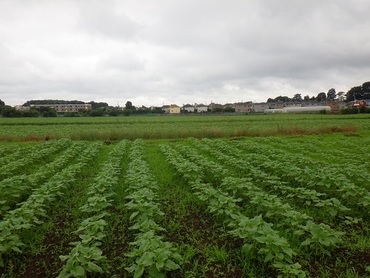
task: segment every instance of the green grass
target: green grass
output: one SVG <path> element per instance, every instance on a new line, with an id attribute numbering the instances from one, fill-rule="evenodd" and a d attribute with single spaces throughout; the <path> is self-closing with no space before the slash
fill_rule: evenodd
<path id="1" fill-rule="evenodd" d="M 197 115 L 191 116 L 185 115 L 137 116 L 122 117 L 48 118 L 0 118 L 0 141 L 34 141 L 61 138 L 68 138 L 78 140 L 114 140 L 142 138 L 147 139 L 174 139 L 191 137 L 200 138 L 213 138 L 251 136 L 291 135 L 320 134 L 339 132 L 353 133 L 358 130 L 370 131 L 370 115 L 318 115 L 314 114 L 300 115 Z"/>

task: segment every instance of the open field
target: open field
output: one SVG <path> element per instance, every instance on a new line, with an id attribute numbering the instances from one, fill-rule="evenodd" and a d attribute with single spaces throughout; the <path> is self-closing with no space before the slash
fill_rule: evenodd
<path id="1" fill-rule="evenodd" d="M 334 131 L 350 131 L 354 129 L 370 130 L 370 115 L 293 115 L 288 115 L 207 115 L 187 116 L 177 115 L 114 117 L 103 117 L 95 118 L 91 117 L 77 118 L 0 118 L 0 141 L 44 140 L 48 138 L 68 138 L 78 140 L 116 140 L 141 138 L 148 139 L 172 139 L 192 137 L 199 138 L 213 138 L 247 136 L 257 136 L 287 134 L 293 134 L 330 133 Z"/>
<path id="2" fill-rule="evenodd" d="M 280 115 L 262 116 L 147 117 L 63 119 L 0 119 L 1 135 L 11 140 L 0 142 L 0 277 L 99 277 L 192 277 L 326 277 L 368 277 L 370 273 L 370 153 L 369 118 L 325 115 Z M 166 139 L 150 140 L 103 137 L 103 133 L 127 125 L 139 132 L 137 125 L 142 127 L 155 126 L 153 138 L 157 138 L 160 131 L 167 135 Z M 220 129 L 220 133 L 230 138 L 193 138 L 180 139 L 168 132 L 181 123 L 193 132 L 204 126 Z M 105 140 L 69 140 L 80 137 L 84 126 L 102 135 L 95 137 Z M 244 127 L 255 136 L 241 137 L 234 132 Z M 58 139 L 44 141 L 50 129 Z M 39 128 L 39 133 L 31 134 L 33 126 Z M 12 133 L 23 128 L 23 133 Z M 206 133 L 199 133 L 199 137 L 205 137 Z"/>

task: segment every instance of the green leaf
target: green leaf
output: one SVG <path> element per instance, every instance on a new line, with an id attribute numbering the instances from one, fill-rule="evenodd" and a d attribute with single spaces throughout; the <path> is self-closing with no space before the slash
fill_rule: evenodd
<path id="1" fill-rule="evenodd" d="M 167 260 L 165 264 L 166 269 L 169 270 L 175 270 L 179 268 L 179 265 L 177 264 L 171 260 Z"/>
<path id="2" fill-rule="evenodd" d="M 156 268 L 159 270 L 163 268 L 164 266 L 164 261 L 162 260 L 160 260 L 156 262 Z"/>
<path id="3" fill-rule="evenodd" d="M 71 274 L 72 274 L 76 277 L 85 277 L 86 274 L 84 268 L 83 268 L 80 266 L 76 266 L 75 268 L 71 270 Z"/>
<path id="4" fill-rule="evenodd" d="M 165 278 L 165 274 L 160 272 L 159 270 L 154 267 L 153 267 L 149 269 L 148 272 L 149 276 L 153 278 Z"/>
<path id="5" fill-rule="evenodd" d="M 242 247 L 242 252 L 246 254 L 247 254 L 252 250 L 253 246 L 252 244 L 244 244 Z"/>
<path id="6" fill-rule="evenodd" d="M 103 272 L 102 268 L 95 264 L 96 263 L 89 262 L 87 263 L 88 269 L 86 269 L 90 272 L 97 272 L 101 273 Z"/>
<path id="7" fill-rule="evenodd" d="M 274 257 L 272 253 L 270 251 L 266 256 L 264 260 L 265 263 L 271 261 L 273 258 Z"/>
<path id="8" fill-rule="evenodd" d="M 155 255 L 150 252 L 146 254 L 147 256 L 143 258 L 141 259 L 143 259 L 141 263 L 146 266 L 150 266 L 154 263 L 153 258 L 151 255 Z"/>
<path id="9" fill-rule="evenodd" d="M 134 276 L 134 278 L 137 278 L 142 276 L 144 272 L 144 267 L 142 266 L 138 266 L 135 271 Z"/>
<path id="10" fill-rule="evenodd" d="M 136 217 L 139 213 L 139 211 L 136 211 L 131 214 L 129 219 L 131 220 Z"/>

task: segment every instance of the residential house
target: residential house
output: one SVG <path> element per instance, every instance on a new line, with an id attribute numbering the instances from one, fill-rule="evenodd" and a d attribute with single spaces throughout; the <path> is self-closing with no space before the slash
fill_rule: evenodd
<path id="1" fill-rule="evenodd" d="M 201 113 L 208 112 L 208 106 L 206 105 L 201 104 L 197 104 L 196 107 L 196 112 Z"/>
<path id="2" fill-rule="evenodd" d="M 170 105 L 164 105 L 163 104 L 162 109 L 164 112 L 165 113 L 169 113 L 170 111 Z"/>
<path id="3" fill-rule="evenodd" d="M 187 104 L 182 106 L 184 107 L 182 108 L 184 112 L 185 111 L 190 113 L 194 113 L 195 111 L 195 106 L 193 105 Z"/>
<path id="4" fill-rule="evenodd" d="M 253 103 L 252 108 L 252 112 L 259 113 L 264 113 L 265 110 L 270 108 L 268 103 Z"/>
<path id="5" fill-rule="evenodd" d="M 222 111 L 223 107 L 223 106 L 222 104 L 218 104 L 211 102 L 213 103 L 210 103 L 209 107 L 208 105 L 209 110 L 214 111 Z"/>
<path id="6" fill-rule="evenodd" d="M 181 113 L 181 108 L 175 104 L 171 104 L 169 107 L 169 113 L 172 114 L 177 114 Z"/>
<path id="7" fill-rule="evenodd" d="M 253 103 L 250 101 L 248 102 L 241 102 L 232 104 L 232 106 L 230 107 L 234 108 L 236 113 L 250 113 L 252 110 Z"/>

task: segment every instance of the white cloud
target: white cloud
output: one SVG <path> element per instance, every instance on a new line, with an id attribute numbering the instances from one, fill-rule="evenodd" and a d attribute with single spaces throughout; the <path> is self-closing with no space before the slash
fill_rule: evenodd
<path id="1" fill-rule="evenodd" d="M 367 12 L 370 8 L 370 2 L 363 0 L 294 1 L 290 0 L 262 1 L 243 0 L 221 1 L 202 0 L 196 1 L 160 0 L 90 1 L 0 0 L 0 99 L 10 104 L 18 104 L 30 99 L 54 98 L 105 101 L 113 105 L 131 100 L 134 105 L 161 105 L 165 103 L 196 103 L 247 101 L 264 101 L 268 98 L 283 95 L 292 96 L 296 93 L 315 95 L 319 92 L 334 88 L 345 91 L 368 80 L 370 71 L 370 42 L 366 36 L 370 23 Z"/>

